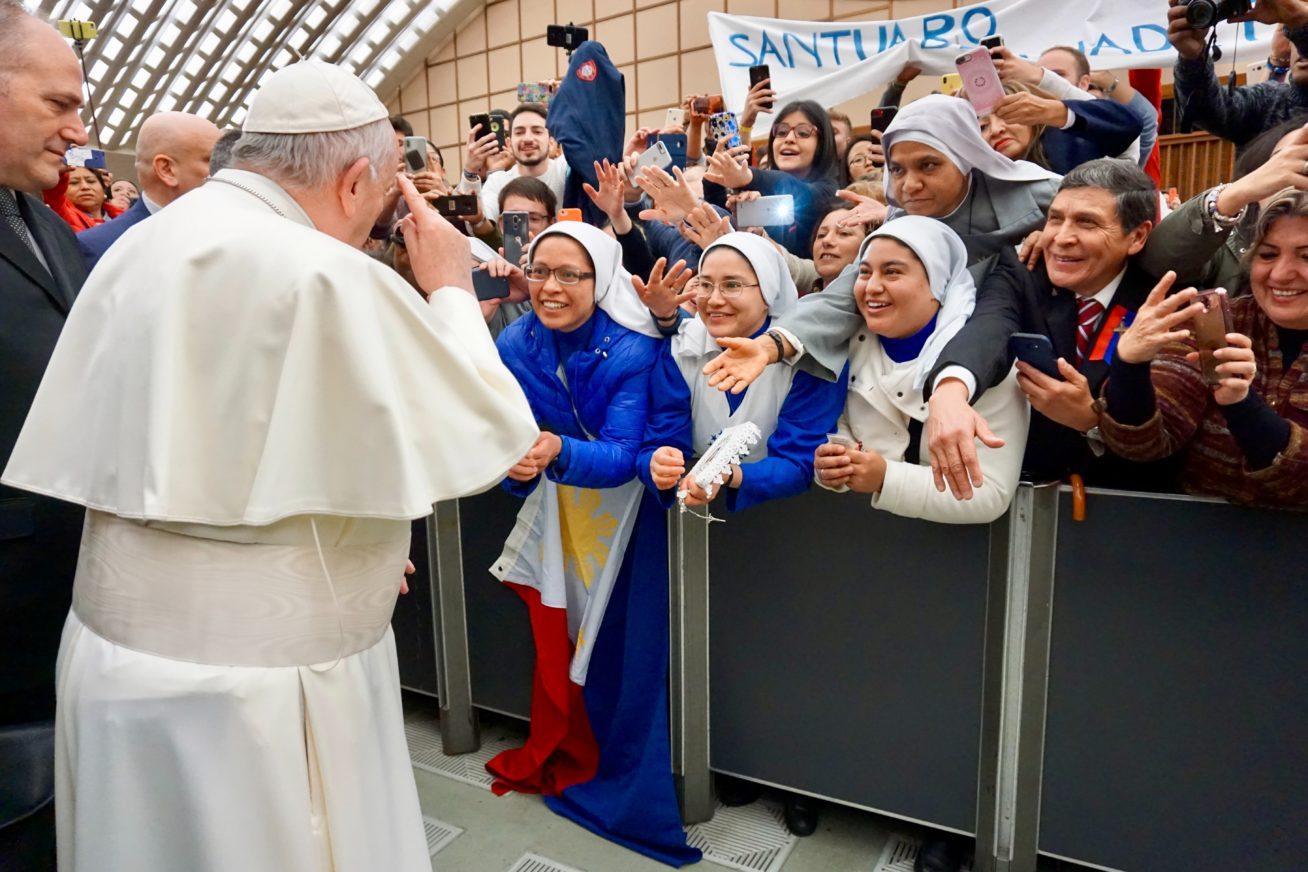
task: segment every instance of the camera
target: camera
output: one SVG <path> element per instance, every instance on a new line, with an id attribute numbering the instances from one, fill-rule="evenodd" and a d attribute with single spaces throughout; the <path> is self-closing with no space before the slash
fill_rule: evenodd
<path id="1" fill-rule="evenodd" d="M 1182 0 L 1181 5 L 1186 6 L 1186 17 L 1190 26 L 1195 29 L 1206 29 L 1220 21 L 1247 14 L 1252 10 L 1252 0 Z"/>
<path id="2" fill-rule="evenodd" d="M 565 26 L 561 25 L 548 25 L 546 35 L 548 45 L 563 48 L 571 53 L 589 38 L 587 28 L 570 24 Z"/>

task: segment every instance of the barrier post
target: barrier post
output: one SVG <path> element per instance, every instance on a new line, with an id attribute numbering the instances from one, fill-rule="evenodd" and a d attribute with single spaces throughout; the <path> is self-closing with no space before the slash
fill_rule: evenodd
<path id="1" fill-rule="evenodd" d="M 427 518 L 428 556 L 430 575 L 433 585 L 431 603 L 440 719 L 439 724 L 444 752 L 448 755 L 472 752 L 480 748 L 479 721 L 471 699 L 471 675 L 464 587 L 459 506 L 457 500 L 435 503 L 433 514 Z"/>
<path id="2" fill-rule="evenodd" d="M 673 509 L 668 515 L 670 607 L 670 709 L 672 763 L 683 820 L 687 824 L 703 822 L 713 818 L 715 806 L 709 757 L 709 522 L 698 515 Z"/>
<path id="3" fill-rule="evenodd" d="M 1006 517 L 992 525 L 978 783 L 975 872 L 1036 872 L 1038 835 L 1058 504 L 1058 484 L 1020 485 Z"/>

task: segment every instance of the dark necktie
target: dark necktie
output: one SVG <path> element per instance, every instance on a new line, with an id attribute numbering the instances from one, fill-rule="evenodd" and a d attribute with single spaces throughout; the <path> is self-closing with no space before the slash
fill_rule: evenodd
<path id="1" fill-rule="evenodd" d="M 35 255 L 39 256 L 36 245 L 24 220 L 18 208 L 16 197 L 13 191 L 7 188 L 0 187 L 0 218 Z"/>
<path id="2" fill-rule="evenodd" d="M 1078 302 L 1078 328 L 1076 340 L 1077 358 L 1077 367 L 1081 366 L 1085 361 L 1089 353 L 1091 339 L 1104 311 L 1103 305 L 1092 298 L 1080 298 Z"/>

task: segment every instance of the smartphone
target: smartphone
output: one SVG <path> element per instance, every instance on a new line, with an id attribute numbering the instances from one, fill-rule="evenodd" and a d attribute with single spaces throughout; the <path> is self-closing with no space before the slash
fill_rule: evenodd
<path id="1" fill-rule="evenodd" d="M 981 46 L 960 56 L 954 62 L 963 81 L 967 99 L 973 106 L 979 118 L 987 116 L 1006 95 L 992 58 L 988 50 Z"/>
<path id="2" fill-rule="evenodd" d="M 771 78 L 768 64 L 762 64 L 749 67 L 749 79 L 751 89 L 760 82 Z M 773 107 L 772 101 L 768 101 L 767 105 L 760 105 L 763 111 L 772 111 Z"/>
<path id="3" fill-rule="evenodd" d="M 988 50 L 993 50 L 1004 46 L 1004 37 L 1000 34 L 995 34 L 990 36 L 985 37 L 980 40 L 980 45 Z"/>
<path id="4" fill-rule="evenodd" d="M 723 112 L 725 107 L 724 101 L 722 95 L 712 95 L 705 97 L 697 97 L 693 100 L 692 107 L 695 113 L 701 115 L 710 115 Z"/>
<path id="5" fill-rule="evenodd" d="M 839 433 L 828 433 L 826 437 L 826 443 L 838 445 L 851 449 L 861 450 L 861 444 L 852 438 Z"/>
<path id="6" fill-rule="evenodd" d="M 761 197 L 741 202 L 736 207 L 735 223 L 739 227 L 789 227 L 795 223 L 793 195 L 786 194 Z"/>
<path id="7" fill-rule="evenodd" d="M 502 222 L 504 257 L 513 265 L 520 265 L 522 256 L 529 242 L 529 218 L 528 213 L 519 211 L 507 211 L 502 214 Z"/>
<path id="8" fill-rule="evenodd" d="M 684 171 L 687 166 L 687 149 L 688 139 L 687 134 L 681 133 L 664 133 L 651 136 L 651 143 L 661 143 L 666 147 L 671 159 L 671 165 Z"/>
<path id="9" fill-rule="evenodd" d="M 65 160 L 68 166 L 98 169 L 106 169 L 105 154 L 103 150 L 74 146 L 67 149 L 65 156 Z"/>
<path id="10" fill-rule="evenodd" d="M 437 197 L 433 204 L 439 213 L 448 220 L 454 220 L 463 216 L 475 215 L 478 210 L 477 194 L 457 194 Z"/>
<path id="11" fill-rule="evenodd" d="M 742 144 L 739 134 L 739 122 L 734 112 L 719 112 L 710 116 L 709 121 L 709 136 L 715 143 L 724 138 L 728 138 L 727 147 L 734 148 Z"/>
<path id="12" fill-rule="evenodd" d="M 473 289 L 478 300 L 482 301 L 505 298 L 509 295 L 508 278 L 491 276 L 486 269 L 474 269 L 472 273 Z"/>
<path id="13" fill-rule="evenodd" d="M 870 125 L 871 129 L 880 133 L 884 133 L 893 121 L 899 111 L 898 107 L 889 106 L 891 107 L 883 107 L 873 108 L 870 113 Z"/>
<path id="14" fill-rule="evenodd" d="M 546 40 L 548 45 L 563 48 L 569 52 L 573 51 L 589 38 L 587 28 L 573 25 L 555 25 L 547 25 Z"/>
<path id="15" fill-rule="evenodd" d="M 579 222 L 583 221 L 582 210 L 579 208 L 559 208 L 557 221 L 572 221 Z"/>
<path id="16" fill-rule="evenodd" d="M 1225 335 L 1231 331 L 1229 308 L 1225 289 L 1218 289 L 1201 292 L 1195 300 L 1204 306 L 1204 312 L 1193 319 L 1191 327 L 1198 350 L 1205 380 L 1209 385 L 1217 385 L 1222 377 L 1216 369 L 1220 362 L 1212 355 L 1215 350 L 1229 346 Z"/>
<path id="17" fill-rule="evenodd" d="M 427 138 L 414 136 L 404 138 L 403 151 L 405 170 L 410 173 L 418 173 L 430 169 Z"/>
<path id="18" fill-rule="evenodd" d="M 1064 380 L 1057 365 L 1057 356 L 1049 337 L 1040 334 L 1013 333 L 1008 342 L 1009 358 L 1027 363 L 1042 373 L 1060 381 Z"/>
<path id="19" fill-rule="evenodd" d="M 686 113 L 684 109 L 674 107 L 667 110 L 665 121 L 664 128 L 684 128 L 686 125 Z"/>
<path id="20" fill-rule="evenodd" d="M 497 116 L 493 116 L 488 113 L 483 113 L 470 116 L 470 129 L 481 126 L 477 134 L 477 139 L 494 132 L 498 144 L 501 149 L 505 147 L 507 136 L 506 122 Z"/>
<path id="21" fill-rule="evenodd" d="M 517 100 L 520 104 L 525 103 L 548 104 L 553 94 L 548 85 L 537 82 L 525 82 L 517 84 Z"/>
<path id="22" fill-rule="evenodd" d="M 956 73 L 952 74 L 946 74 L 941 77 L 941 92 L 947 94 L 952 94 L 960 90 L 963 86 L 963 81 L 961 76 Z"/>
<path id="23" fill-rule="evenodd" d="M 656 167 L 665 171 L 669 170 L 674 162 L 667 145 L 662 140 L 655 140 L 638 157 L 633 168 L 629 174 L 629 178 L 634 181 L 642 169 L 649 167 Z"/>

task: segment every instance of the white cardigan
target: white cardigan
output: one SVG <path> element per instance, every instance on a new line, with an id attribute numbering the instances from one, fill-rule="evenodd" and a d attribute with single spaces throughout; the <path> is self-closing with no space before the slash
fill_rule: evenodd
<path id="1" fill-rule="evenodd" d="M 877 336 L 862 328 L 851 342 L 849 390 L 846 405 L 838 425 L 838 432 L 879 453 L 888 463 L 881 493 L 872 495 L 872 507 L 906 517 L 914 517 L 941 523 L 979 524 L 992 522 L 1004 513 L 1010 503 L 1020 475 L 1029 424 L 1030 406 L 1017 384 L 1015 369 L 998 385 L 987 390 L 973 405 L 995 434 L 1006 442 L 999 450 L 977 445 L 984 483 L 968 501 L 957 500 L 948 489 L 942 493 L 935 486 L 925 439 L 920 450 L 920 464 L 903 461 L 909 442 L 909 419 L 925 422 L 929 411 L 921 391 L 913 387 L 916 361 L 897 364 L 886 355 Z"/>

